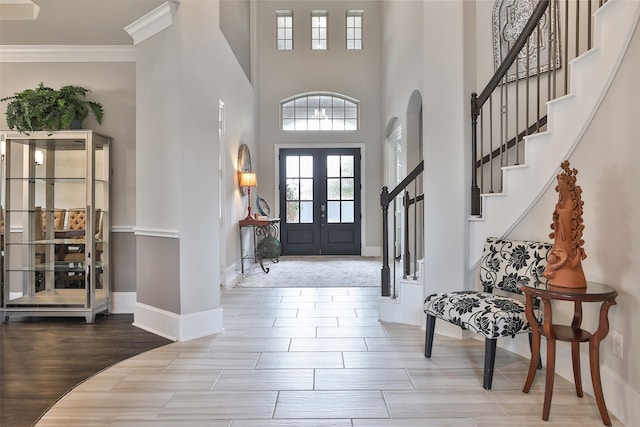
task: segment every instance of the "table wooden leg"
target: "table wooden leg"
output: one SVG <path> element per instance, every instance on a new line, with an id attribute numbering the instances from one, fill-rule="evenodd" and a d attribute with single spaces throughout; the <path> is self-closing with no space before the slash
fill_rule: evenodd
<path id="1" fill-rule="evenodd" d="M 610 419 L 603 395 L 599 362 L 599 340 L 595 339 L 591 339 L 589 342 L 589 346 L 590 368 L 595 397 L 600 414 L 605 425 L 610 426 L 612 425 Z"/>
<path id="2" fill-rule="evenodd" d="M 533 311 L 533 307 L 534 303 L 531 294 L 526 294 L 525 313 L 528 321 L 532 330 L 531 335 L 532 340 L 531 343 L 531 357 L 529 369 L 523 390 L 524 394 L 529 392 L 533 382 L 539 362 L 540 356 L 541 336 L 538 323 Z"/>
<path id="3" fill-rule="evenodd" d="M 578 397 L 583 397 L 583 390 L 581 380 L 580 354 L 580 342 L 572 342 L 571 345 L 572 359 L 574 379 L 576 391 Z"/>
<path id="4" fill-rule="evenodd" d="M 555 369 L 556 345 L 556 339 L 547 337 L 547 366 L 545 386 L 545 392 L 542 419 L 547 422 L 549 418 L 550 408 L 553 392 Z"/>
<path id="5" fill-rule="evenodd" d="M 598 328 L 589 341 L 589 357 L 591 377 L 596 401 L 600 414 L 605 425 L 610 426 L 612 425 L 606 406 L 602 389 L 599 360 L 599 346 L 601 341 L 605 338 L 608 333 L 609 328 L 608 317 L 608 309 L 617 303 L 610 300 L 603 303 L 600 308 L 599 323 Z"/>
<path id="6" fill-rule="evenodd" d="M 576 392 L 578 397 L 583 397 L 583 392 L 581 380 L 580 353 L 579 342 L 571 342 L 572 362 Z M 583 316 L 582 305 L 580 301 L 574 301 L 574 314 L 571 326 L 575 330 L 579 330 L 581 327 L 582 318 Z"/>
<path id="7" fill-rule="evenodd" d="M 240 256 L 241 262 L 241 273 L 244 274 L 244 256 L 242 232 L 242 227 L 239 227 L 239 234 L 240 250 L 241 258 Z"/>

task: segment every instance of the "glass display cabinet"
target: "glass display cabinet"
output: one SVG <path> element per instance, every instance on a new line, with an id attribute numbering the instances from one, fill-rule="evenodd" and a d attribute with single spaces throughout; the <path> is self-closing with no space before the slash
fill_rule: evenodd
<path id="1" fill-rule="evenodd" d="M 3 184 L 1 188 L 0 199 L 2 206 L 1 228 L 2 262 L 2 285 L 0 289 L 0 315 L 4 323 L 12 316 L 85 316 L 87 323 L 92 323 L 97 313 L 109 311 L 111 297 L 110 286 L 110 208 L 109 204 L 110 160 L 110 138 L 88 130 L 70 130 L 68 131 L 34 132 L 29 135 L 15 132 L 0 132 L 0 172 Z"/>

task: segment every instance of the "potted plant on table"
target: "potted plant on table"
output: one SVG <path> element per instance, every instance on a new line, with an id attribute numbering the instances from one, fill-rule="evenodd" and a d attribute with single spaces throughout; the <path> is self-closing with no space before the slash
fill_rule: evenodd
<path id="1" fill-rule="evenodd" d="M 81 128 L 82 121 L 92 112 L 100 125 L 103 117 L 103 108 L 100 103 L 83 99 L 90 90 L 79 86 L 71 85 L 63 86 L 58 90 L 48 87 L 41 83 L 34 89 L 29 89 L 16 93 L 12 96 L 0 99 L 3 102 L 8 102 L 6 113 L 6 119 L 8 127 L 25 134 L 36 131 L 49 131 L 76 128 Z"/>

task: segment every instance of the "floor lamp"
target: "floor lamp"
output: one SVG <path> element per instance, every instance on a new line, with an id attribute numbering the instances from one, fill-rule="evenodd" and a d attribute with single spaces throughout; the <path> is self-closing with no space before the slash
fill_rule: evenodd
<path id="1" fill-rule="evenodd" d="M 239 186 L 247 188 L 248 200 L 248 214 L 245 220 L 252 220 L 251 211 L 251 198 L 250 191 L 251 187 L 255 187 L 257 183 L 256 180 L 256 174 L 252 172 L 242 172 L 240 175 L 240 181 Z"/>

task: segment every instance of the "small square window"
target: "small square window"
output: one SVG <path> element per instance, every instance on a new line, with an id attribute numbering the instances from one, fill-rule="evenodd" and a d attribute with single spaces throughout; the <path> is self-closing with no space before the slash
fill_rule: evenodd
<path id="1" fill-rule="evenodd" d="M 312 49 L 317 50 L 325 50 L 328 48 L 327 39 L 327 12 L 313 12 L 311 18 L 311 27 Z"/>
<path id="2" fill-rule="evenodd" d="M 363 45 L 362 31 L 363 25 L 363 15 L 362 11 L 348 11 L 346 18 L 346 48 L 349 50 L 361 50 Z"/>
<path id="3" fill-rule="evenodd" d="M 293 14 L 289 11 L 285 12 L 278 12 L 276 15 L 276 37 L 277 41 L 276 46 L 277 50 L 293 50 Z"/>

